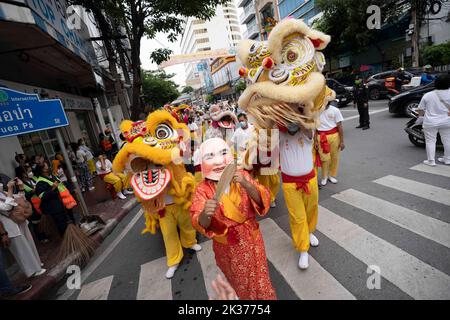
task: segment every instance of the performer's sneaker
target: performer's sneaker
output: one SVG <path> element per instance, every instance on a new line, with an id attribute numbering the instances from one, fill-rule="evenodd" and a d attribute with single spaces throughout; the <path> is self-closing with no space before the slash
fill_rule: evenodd
<path id="1" fill-rule="evenodd" d="M 425 160 L 422 162 L 426 165 L 434 167 L 436 166 L 436 164 L 434 160 Z"/>
<path id="2" fill-rule="evenodd" d="M 319 245 L 319 241 L 316 236 L 312 233 L 310 233 L 309 237 L 310 241 L 310 245 L 313 247 L 317 247 Z"/>
<path id="3" fill-rule="evenodd" d="M 331 177 L 331 175 L 328 179 L 331 183 L 336 184 L 338 183 L 338 181 L 335 177 Z"/>
<path id="4" fill-rule="evenodd" d="M 125 195 L 130 195 L 134 194 L 134 192 L 127 189 L 125 189 L 121 192 Z"/>
<path id="5" fill-rule="evenodd" d="M 321 186 L 325 186 L 327 184 L 328 178 L 324 178 L 323 180 L 322 178 L 320 182 Z"/>
<path id="6" fill-rule="evenodd" d="M 301 252 L 298 265 L 300 269 L 307 269 L 309 266 L 309 259 L 308 252 Z"/>
<path id="7" fill-rule="evenodd" d="M 271 203 L 270 206 L 271 208 L 275 208 L 276 206 L 276 202 L 275 201 Z"/>
<path id="8" fill-rule="evenodd" d="M 165 275 L 167 279 L 169 279 L 173 278 L 174 274 L 178 268 L 179 264 L 172 266 L 167 270 L 166 275 Z"/>
<path id="9" fill-rule="evenodd" d="M 195 244 L 189 248 L 197 252 L 202 250 L 202 247 L 198 244 Z"/>
<path id="10" fill-rule="evenodd" d="M 125 195 L 121 192 L 117 192 L 117 196 L 121 199 L 126 199 Z"/>
<path id="11" fill-rule="evenodd" d="M 450 160 L 443 157 L 439 157 L 438 160 L 438 161 L 447 165 L 450 165 Z"/>
<path id="12" fill-rule="evenodd" d="M 33 274 L 33 277 L 37 277 L 44 274 L 47 270 L 43 268 L 41 270 Z"/>

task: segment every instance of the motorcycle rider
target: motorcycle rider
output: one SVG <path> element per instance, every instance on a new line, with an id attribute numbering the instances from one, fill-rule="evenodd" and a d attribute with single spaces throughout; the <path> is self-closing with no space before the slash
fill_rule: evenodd
<path id="1" fill-rule="evenodd" d="M 395 87 L 396 91 L 401 92 L 402 88 L 402 85 L 405 84 L 409 83 L 411 79 L 410 78 L 405 72 L 405 70 L 403 67 L 399 67 L 393 75 L 395 78 Z"/>
<path id="2" fill-rule="evenodd" d="M 368 102 L 369 98 L 368 91 L 366 86 L 363 82 L 359 75 L 356 75 L 355 80 L 355 84 L 353 88 L 354 101 L 352 102 L 355 108 L 357 105 L 359 116 L 359 125 L 355 128 L 361 128 L 364 130 L 370 129 L 369 109 Z"/>

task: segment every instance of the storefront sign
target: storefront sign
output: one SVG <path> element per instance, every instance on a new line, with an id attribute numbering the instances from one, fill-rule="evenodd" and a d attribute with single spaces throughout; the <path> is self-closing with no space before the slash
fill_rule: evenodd
<path id="1" fill-rule="evenodd" d="M 0 137 L 14 136 L 27 133 L 65 126 L 69 124 L 60 99 L 46 100 L 41 101 L 37 94 L 27 94 L 6 88 L 0 87 Z"/>

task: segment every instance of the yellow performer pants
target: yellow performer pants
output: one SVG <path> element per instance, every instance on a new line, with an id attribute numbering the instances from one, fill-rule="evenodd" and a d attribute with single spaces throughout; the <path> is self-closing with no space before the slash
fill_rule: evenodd
<path id="1" fill-rule="evenodd" d="M 191 223 L 189 211 L 182 208 L 182 206 L 173 204 L 166 207 L 164 216 L 159 219 L 159 223 L 163 237 L 166 251 L 168 268 L 169 267 L 180 263 L 183 257 L 183 251 L 182 247 L 189 248 L 197 243 L 196 236 L 196 232 Z M 178 234 L 177 226 L 181 232 Z"/>
<path id="2" fill-rule="evenodd" d="M 305 252 L 309 250 L 310 245 L 309 234 L 315 231 L 318 218 L 318 189 L 317 176 L 310 180 L 308 185 L 310 192 L 309 196 L 302 190 L 296 190 L 297 187 L 295 183 L 283 183 L 282 186 L 287 208 L 289 213 L 289 221 L 291 229 L 293 244 L 296 250 L 300 252 Z"/>
<path id="3" fill-rule="evenodd" d="M 120 173 L 114 174 L 116 173 L 110 173 L 106 175 L 105 175 L 103 179 L 105 183 L 108 183 L 113 185 L 116 192 L 120 192 L 128 187 L 127 178 L 124 174 Z"/>
<path id="4" fill-rule="evenodd" d="M 269 189 L 271 198 L 271 202 L 274 202 L 278 193 L 280 186 L 280 176 L 278 172 L 277 174 L 269 175 L 257 175 L 257 179 L 259 182 L 261 184 Z"/>
<path id="5" fill-rule="evenodd" d="M 339 160 L 340 156 L 340 148 L 339 150 L 340 140 L 339 133 L 333 133 L 335 134 L 327 135 L 327 139 L 330 146 L 330 153 L 324 154 L 319 143 L 319 152 L 322 163 L 322 178 L 329 177 L 329 176 L 336 177 L 338 173 Z"/>
<path id="6" fill-rule="evenodd" d="M 88 168 L 90 173 L 93 174 L 95 171 L 96 173 L 96 168 L 94 159 L 89 159 L 91 160 L 87 160 L 87 162 Z"/>

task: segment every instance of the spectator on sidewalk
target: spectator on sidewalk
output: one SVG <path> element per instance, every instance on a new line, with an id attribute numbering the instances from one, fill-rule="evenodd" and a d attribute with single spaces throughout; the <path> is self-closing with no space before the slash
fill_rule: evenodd
<path id="1" fill-rule="evenodd" d="M 96 164 L 98 174 L 101 179 L 106 183 L 112 184 L 114 188 L 117 195 L 120 199 L 126 199 L 126 195 L 133 194 L 133 192 L 128 191 L 127 188 L 128 184 L 126 175 L 122 173 L 116 173 L 118 174 L 112 172 L 112 164 L 110 160 L 105 157 L 107 156 L 103 153 L 101 153 L 98 158 L 99 159 Z"/>
<path id="2" fill-rule="evenodd" d="M 3 259 L 3 254 L 0 248 L 0 300 L 6 298 L 12 297 L 19 294 L 24 293 L 30 290 L 32 286 L 28 284 L 23 286 L 13 287 L 9 278 L 6 272 L 6 268 Z M 8 248 L 11 244 L 8 234 L 1 221 L 0 222 L 0 242 L 4 248 Z"/>
<path id="3" fill-rule="evenodd" d="M 18 167 L 15 168 L 16 177 L 19 169 L 20 171 L 20 168 L 24 167 L 28 160 L 26 156 L 27 155 L 21 154 L 23 153 L 19 154 L 16 153 L 15 157 L 15 161 L 18 163 Z"/>
<path id="4" fill-rule="evenodd" d="M 423 130 L 425 135 L 426 145 L 427 160 L 424 160 L 424 164 L 431 166 L 435 166 L 435 155 L 437 134 L 439 133 L 444 146 L 444 156 L 438 158 L 438 161 L 450 166 L 450 83 L 450 77 L 446 75 L 444 76 L 439 76 L 435 81 L 435 90 L 427 93 L 422 97 L 418 107 L 419 115 L 424 117 L 423 124 Z"/>
<path id="5" fill-rule="evenodd" d="M 89 171 L 92 176 L 96 174 L 96 169 L 94 157 L 92 152 L 90 148 L 88 147 L 84 138 L 82 138 L 78 140 L 78 145 L 79 145 L 81 150 L 85 152 L 87 157 L 87 163 L 89 170 Z"/>
<path id="6" fill-rule="evenodd" d="M 33 213 L 28 219 L 31 223 L 31 228 L 37 240 L 43 243 L 49 242 L 48 238 L 44 233 L 40 231 L 39 226 L 42 216 L 38 205 L 39 199 L 35 192 L 36 182 L 33 178 L 34 178 L 34 174 L 30 167 L 27 163 L 25 166 L 20 168 L 17 173 L 17 177 L 23 182 L 24 186 L 25 197 L 32 205 L 32 209 Z"/>
<path id="7" fill-rule="evenodd" d="M 11 244 L 9 248 L 11 252 L 23 273 L 28 277 L 41 275 L 47 271 L 43 267 L 32 236 L 28 227 L 28 222 L 25 218 L 24 222 L 13 221 L 14 210 L 22 210 L 22 212 L 32 211 L 31 206 L 25 199 L 23 182 L 19 179 L 8 181 L 6 194 L 2 189 L 0 192 L 0 221 L 6 229 L 7 235 L 10 240 Z M 19 194 L 13 196 L 13 192 L 15 185 L 19 188 Z"/>
<path id="8" fill-rule="evenodd" d="M 74 150 L 76 154 L 76 160 L 79 176 L 81 191 L 84 192 L 87 190 L 91 191 L 95 189 L 93 185 L 93 180 L 88 167 L 87 162 L 88 156 L 85 151 L 81 148 L 81 144 L 79 143 L 77 144 L 76 145 L 76 149 Z"/>
<path id="9" fill-rule="evenodd" d="M 102 152 L 104 152 L 109 160 L 112 160 L 113 149 L 112 144 L 109 138 L 110 137 L 105 136 L 105 134 L 101 133 L 99 134 L 100 148 Z"/>
<path id="10" fill-rule="evenodd" d="M 66 213 L 64 205 L 59 194 L 58 186 L 61 182 L 57 178 L 53 176 L 47 163 L 44 163 L 44 165 L 36 167 L 35 174 L 38 178 L 36 188 L 36 193 L 41 199 L 40 208 L 43 214 L 48 214 L 54 221 L 61 236 L 63 236 L 68 224 L 68 217 Z"/>

